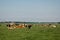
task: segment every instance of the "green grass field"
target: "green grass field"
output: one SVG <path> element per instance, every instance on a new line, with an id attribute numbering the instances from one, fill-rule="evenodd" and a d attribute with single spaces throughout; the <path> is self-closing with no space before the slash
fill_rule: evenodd
<path id="1" fill-rule="evenodd" d="M 0 29 L 0 40 L 60 40 L 60 25 L 57 24 L 57 28 L 50 28 L 37 26 L 32 26 L 32 28 L 30 29 L 24 28 L 11 30 L 8 30 L 5 24 L 1 24 Z"/>

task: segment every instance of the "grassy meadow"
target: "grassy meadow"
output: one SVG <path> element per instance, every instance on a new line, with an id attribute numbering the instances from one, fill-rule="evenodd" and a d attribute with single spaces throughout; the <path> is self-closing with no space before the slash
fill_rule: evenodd
<path id="1" fill-rule="evenodd" d="M 0 40 L 60 40 L 60 24 L 57 24 L 57 27 L 55 28 L 48 27 L 36 26 L 33 25 L 31 29 L 25 28 L 19 28 L 21 29 L 16 28 L 18 29 L 8 30 L 6 24 L 0 24 Z"/>

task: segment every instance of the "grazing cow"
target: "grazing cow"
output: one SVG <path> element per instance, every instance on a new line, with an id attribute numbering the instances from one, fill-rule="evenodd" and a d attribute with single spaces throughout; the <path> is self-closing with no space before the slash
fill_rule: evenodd
<path id="1" fill-rule="evenodd" d="M 48 24 L 48 27 L 54 27 L 52 28 L 58 27 L 56 25 L 52 24 Z"/>
<path id="2" fill-rule="evenodd" d="M 53 24 L 48 24 L 48 26 L 51 26 Z"/>
<path id="3" fill-rule="evenodd" d="M 51 27 L 56 28 L 58 26 L 54 25 L 51 25 Z"/>
<path id="4" fill-rule="evenodd" d="M 16 26 L 16 28 L 24 28 L 24 24 L 18 24 L 20 25 Z"/>
<path id="5" fill-rule="evenodd" d="M 10 29 L 15 29 L 16 27 L 17 26 L 13 23 L 9 23 L 11 24 L 7 24 L 7 28 Z"/>
<path id="6" fill-rule="evenodd" d="M 33 26 L 30 24 L 26 24 L 25 27 L 27 27 L 29 29 Z"/>

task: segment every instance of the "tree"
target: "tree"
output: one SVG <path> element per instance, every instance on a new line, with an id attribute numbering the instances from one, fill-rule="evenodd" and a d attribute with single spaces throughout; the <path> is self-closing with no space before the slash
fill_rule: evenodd
<path id="1" fill-rule="evenodd" d="M 60 22 L 57 23 L 60 24 Z"/>

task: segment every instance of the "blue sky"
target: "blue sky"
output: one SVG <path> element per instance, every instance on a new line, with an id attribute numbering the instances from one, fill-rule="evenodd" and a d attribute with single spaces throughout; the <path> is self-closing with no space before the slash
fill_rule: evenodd
<path id="1" fill-rule="evenodd" d="M 24 21 L 29 22 L 27 21 L 32 22 L 32 21 L 35 22 L 56 22 L 60 21 L 60 0 L 0 0 L 0 21 Z"/>

